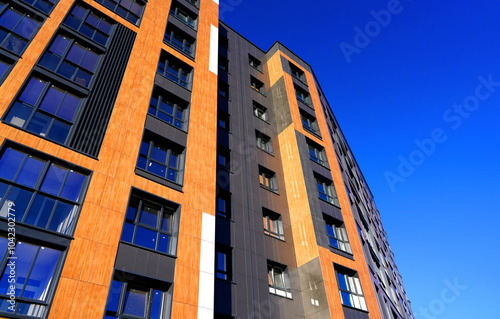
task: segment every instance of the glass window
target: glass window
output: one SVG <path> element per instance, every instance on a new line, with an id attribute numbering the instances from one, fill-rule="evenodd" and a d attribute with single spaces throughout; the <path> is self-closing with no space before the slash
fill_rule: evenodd
<path id="1" fill-rule="evenodd" d="M 226 114 L 228 113 L 222 111 L 218 111 L 218 115 L 217 113 L 218 118 L 217 119 L 218 123 L 218 127 L 224 130 L 225 131 L 229 132 L 230 128 L 229 114 Z"/>
<path id="2" fill-rule="evenodd" d="M 218 190 L 219 195 L 217 196 L 216 201 L 216 207 L 217 215 L 222 217 L 229 218 L 231 217 L 231 210 L 230 195 L 225 193 L 222 193 L 222 191 Z"/>
<path id="3" fill-rule="evenodd" d="M 249 65 L 258 70 L 262 72 L 262 63 L 258 59 L 253 56 L 249 54 Z"/>
<path id="4" fill-rule="evenodd" d="M 268 112 L 267 108 L 261 105 L 254 101 L 253 102 L 253 107 L 254 115 L 264 121 L 268 122 Z"/>
<path id="5" fill-rule="evenodd" d="M 339 201 L 337 195 L 333 182 L 325 179 L 320 176 L 315 174 L 315 177 L 318 191 L 319 195 L 319 198 L 332 204 L 340 207 Z"/>
<path id="6" fill-rule="evenodd" d="M 231 249 L 227 247 L 217 246 L 216 249 L 215 259 L 216 269 L 216 277 L 220 279 L 229 280 L 229 282 L 232 278 L 231 269 L 232 271 L 232 264 Z"/>
<path id="7" fill-rule="evenodd" d="M 272 144 L 271 138 L 257 131 L 256 132 L 256 144 L 258 148 L 266 152 L 271 154 L 273 153 Z"/>
<path id="8" fill-rule="evenodd" d="M 330 246 L 341 250 L 346 252 L 352 254 L 351 246 L 348 239 L 347 232 L 345 226 L 343 222 L 325 218 L 325 222 L 326 226 L 327 234 Z"/>
<path id="9" fill-rule="evenodd" d="M 195 53 L 195 39 L 190 36 L 186 33 L 182 31 L 178 28 L 169 23 L 167 26 L 164 37 L 164 42 L 171 44 L 175 48 L 188 55 L 194 57 Z"/>
<path id="10" fill-rule="evenodd" d="M 264 233 L 271 236 L 275 237 L 279 239 L 284 240 L 284 236 L 283 223 L 280 214 L 271 211 L 267 209 L 263 208 L 263 217 Z"/>
<path id="11" fill-rule="evenodd" d="M 170 310 L 167 305 L 170 303 L 171 297 L 169 290 L 171 286 L 169 283 L 149 280 L 135 275 L 124 274 L 116 272 L 111 283 L 107 302 L 105 310 L 105 319 L 138 318 L 159 319 L 170 318 Z"/>
<path id="12" fill-rule="evenodd" d="M 138 25 L 139 21 L 142 16 L 144 8 L 146 3 L 140 0 L 95 0 L 101 4 L 105 7 L 116 13 L 123 18 L 135 25 Z"/>
<path id="13" fill-rule="evenodd" d="M 230 150 L 225 148 L 221 146 L 218 146 L 217 151 L 217 164 L 222 167 L 229 170 L 230 168 Z"/>
<path id="14" fill-rule="evenodd" d="M 24 2 L 41 11 L 46 14 L 48 14 L 52 11 L 53 7 L 59 2 L 56 0 L 21 0 Z"/>
<path id="15" fill-rule="evenodd" d="M 174 204 L 169 206 L 147 200 L 139 196 L 133 195 L 130 199 L 125 218 L 125 222 L 123 228 L 121 240 L 127 242 L 174 256 L 175 252 L 174 227 L 176 222 L 174 214 L 177 208 Z"/>
<path id="16" fill-rule="evenodd" d="M 275 192 L 279 191 L 278 190 L 276 178 L 276 174 L 275 173 L 260 166 L 259 167 L 259 178 L 261 186 Z"/>
<path id="17" fill-rule="evenodd" d="M 31 77 L 26 85 L 17 98 L 5 117 L 5 121 L 33 133 L 60 143 L 65 144 L 75 120 L 77 112 L 82 104 L 82 98 L 75 95 L 51 82 L 46 81 L 36 77 Z"/>
<path id="18" fill-rule="evenodd" d="M 192 73 L 193 68 L 171 55 L 162 50 L 162 52 L 158 66 L 157 72 L 168 79 L 188 89 L 190 89 Z"/>
<path id="19" fill-rule="evenodd" d="M 280 264 L 274 262 L 268 261 L 268 272 L 269 292 L 283 297 L 292 298 L 290 280 L 288 272 L 287 266 Z"/>
<path id="20" fill-rule="evenodd" d="M 182 130 L 187 131 L 187 110 L 189 103 L 175 96 L 169 92 L 157 89 L 153 91 L 153 94 L 150 101 L 148 113 Z"/>
<path id="21" fill-rule="evenodd" d="M 219 80 L 218 83 L 218 92 L 219 96 L 220 96 L 226 99 L 229 99 L 229 85 L 223 81 L 221 80 Z"/>
<path id="22" fill-rule="evenodd" d="M 1 47 L 13 53 L 20 55 L 23 53 L 30 41 L 34 36 L 43 20 L 32 17 L 28 13 L 24 13 L 15 9 L 12 7 L 0 8 L 0 47 Z"/>
<path id="23" fill-rule="evenodd" d="M 255 78 L 256 77 L 251 76 L 251 88 L 262 94 L 266 94 L 265 93 L 264 83 L 263 83 Z"/>
<path id="24" fill-rule="evenodd" d="M 310 158 L 313 161 L 323 166 L 326 166 L 326 156 L 323 147 L 315 143 L 308 139 L 306 139 L 308 146 Z"/>
<path id="25" fill-rule="evenodd" d="M 225 58 L 219 55 L 218 60 L 218 64 L 220 69 L 226 72 L 229 72 L 229 61 Z"/>
<path id="26" fill-rule="evenodd" d="M 104 46 L 107 44 L 112 28 L 113 24 L 111 20 L 107 20 L 95 11 L 81 5 L 75 5 L 64 21 L 64 24 L 75 30 L 98 43 Z"/>
<path id="27" fill-rule="evenodd" d="M 196 29 L 197 25 L 197 19 L 198 19 L 197 15 L 183 6 L 177 1 L 173 1 L 171 6 L 170 13 L 172 15 L 190 27 L 194 29 Z"/>
<path id="28" fill-rule="evenodd" d="M 303 71 L 299 68 L 290 62 L 289 61 L 289 65 L 291 70 L 291 74 L 292 76 L 300 81 L 305 83 L 306 81 L 304 71 Z"/>
<path id="29" fill-rule="evenodd" d="M 302 124 L 304 129 L 320 137 L 320 133 L 316 118 L 313 117 L 306 113 L 301 111 L 300 113 Z"/>
<path id="30" fill-rule="evenodd" d="M 303 90 L 297 86 L 294 86 L 297 99 L 298 100 L 303 103 L 309 106 L 313 106 L 311 104 L 310 95 L 309 93 Z"/>
<path id="31" fill-rule="evenodd" d="M 4 80 L 7 76 L 11 68 L 12 64 L 12 63 L 0 56 L 0 85 L 2 84 Z"/>
<path id="32" fill-rule="evenodd" d="M 77 212 L 82 202 L 83 193 L 88 180 L 88 175 L 83 174 L 45 159 L 39 158 L 7 146 L 1 155 L 0 162 L 0 176 L 3 180 L 0 184 L 0 218 L 9 218 L 9 203 L 14 203 L 16 221 L 67 235 L 71 234 L 75 225 Z"/>
<path id="33" fill-rule="evenodd" d="M 180 184 L 182 183 L 182 171 L 183 165 L 181 157 L 183 150 L 182 146 L 177 146 L 173 143 L 167 140 L 165 141 L 156 137 L 152 134 L 146 134 L 141 144 L 137 166 L 138 167 L 161 177 L 175 183 Z"/>
<path id="34" fill-rule="evenodd" d="M 4 262 L 2 264 L 2 276 L 0 280 L 0 312 L 9 313 L 12 315 L 26 315 L 31 317 L 40 318 L 45 317 L 48 304 L 48 297 L 53 289 L 56 281 L 56 268 L 61 258 L 61 252 L 57 250 L 47 247 L 33 244 L 22 241 L 16 241 L 14 247 L 6 244 L 10 241 L 4 237 L 0 237 L 0 245 Z M 12 257 L 17 257 L 15 260 L 15 273 L 11 274 L 11 266 L 12 260 L 5 258 L 7 254 Z M 14 295 L 17 299 L 13 308 L 9 302 L 10 295 Z"/>
<path id="35" fill-rule="evenodd" d="M 87 46 L 77 43 L 74 39 L 58 34 L 42 57 L 39 63 L 42 66 L 82 86 L 87 88 L 89 87 L 93 76 L 97 68 L 100 55 Z"/>
<path id="36" fill-rule="evenodd" d="M 360 281 L 355 271 L 350 271 L 340 267 L 335 267 L 341 300 L 344 305 L 367 311 L 367 308 L 364 296 L 361 287 Z"/>

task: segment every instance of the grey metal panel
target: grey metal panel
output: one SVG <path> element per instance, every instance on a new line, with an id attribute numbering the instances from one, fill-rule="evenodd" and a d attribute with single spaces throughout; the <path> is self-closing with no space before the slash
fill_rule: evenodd
<path id="1" fill-rule="evenodd" d="M 146 118 L 145 129 L 155 133 L 176 143 L 186 148 L 187 142 L 187 133 L 165 122 L 164 122 L 157 118 L 148 114 Z"/>
<path id="2" fill-rule="evenodd" d="M 148 277 L 170 282 L 174 282 L 175 264 L 175 258 L 162 254 L 144 249 L 124 243 L 120 243 L 118 249 L 115 265 L 116 269 L 129 272 L 134 273 Z"/>

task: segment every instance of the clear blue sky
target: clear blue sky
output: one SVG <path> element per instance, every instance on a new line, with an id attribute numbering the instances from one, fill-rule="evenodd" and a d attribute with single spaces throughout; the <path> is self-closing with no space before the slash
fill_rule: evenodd
<path id="1" fill-rule="evenodd" d="M 312 66 L 372 191 L 383 222 L 416 317 L 445 319 L 498 318 L 496 307 L 499 298 L 500 272 L 499 208 L 500 146 L 500 3 L 486 0 L 453 2 L 412 0 L 392 1 L 303 1 L 221 0 L 221 19 L 265 51 L 278 39 Z M 385 14 L 382 26 L 370 12 L 388 9 L 392 10 L 389 23 Z M 356 38 L 355 27 L 369 32 L 371 36 Z M 455 281 L 459 286 L 454 293 L 444 289 Z M 420 151 L 415 139 L 427 146 L 426 153 Z"/>

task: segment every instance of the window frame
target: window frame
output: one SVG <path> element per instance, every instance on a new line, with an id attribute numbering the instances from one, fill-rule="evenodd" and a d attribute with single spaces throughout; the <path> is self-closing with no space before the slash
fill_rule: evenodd
<path id="1" fill-rule="evenodd" d="M 216 206 L 216 215 L 224 218 L 231 219 L 231 213 L 232 209 L 231 200 L 231 195 L 230 193 L 225 191 L 218 188 L 217 187 Z M 224 210 L 220 209 L 220 201 L 223 201 Z"/>
<path id="2" fill-rule="evenodd" d="M 8 186 L 5 189 L 5 193 L 1 195 L 0 203 L 3 208 L 14 188 L 22 191 L 31 193 L 23 212 L 19 211 L 16 212 L 16 222 L 20 224 L 27 225 L 48 233 L 53 234 L 67 238 L 73 236 L 79 216 L 90 181 L 91 177 L 91 172 L 85 169 L 74 166 L 42 153 L 30 151 L 23 147 L 16 147 L 13 143 L 9 143 L 1 148 L 0 153 L 0 163 L 8 149 L 23 155 L 23 158 L 11 180 L 4 176 L 0 177 L 0 183 Z M 39 172 L 36 180 L 29 185 L 25 182 L 21 184 L 18 180 L 28 159 L 32 159 L 38 161 L 43 161 L 42 167 Z M 71 171 L 83 177 L 79 192 L 76 200 L 62 196 L 68 180 Z M 66 170 L 58 190 L 57 194 L 50 193 L 48 188 L 44 189 L 45 182 L 50 183 L 52 179 L 46 179 L 49 175 L 53 167 Z M 31 213 L 33 208 L 37 209 L 36 205 L 38 197 L 44 199 L 44 208 L 47 200 L 53 201 L 53 205 L 50 212 L 48 218 L 44 217 L 48 213 L 46 211 L 32 211 L 35 215 L 35 224 L 26 222 L 27 218 L 34 218 Z M 49 229 L 53 226 L 54 217 L 58 217 L 66 219 L 72 217 L 70 225 L 58 224 L 56 228 L 63 227 L 62 231 Z M 64 206 L 72 205 L 72 209 L 68 212 L 58 211 L 60 204 L 64 210 Z M 46 218 L 44 227 L 37 225 L 40 221 L 40 217 L 44 218 Z M 8 220 L 8 215 L 0 217 L 0 220 L 4 221 Z M 21 218 L 18 217 L 22 214 Z"/>
<path id="3" fill-rule="evenodd" d="M 328 216 L 324 214 L 324 218 L 326 229 L 326 233 L 328 241 L 329 247 L 342 251 L 351 255 L 353 254 L 352 249 L 344 222 L 333 218 Z M 336 241 L 336 245 L 332 245 L 332 240 L 335 244 Z"/>
<path id="4" fill-rule="evenodd" d="M 304 104 L 309 107 L 313 108 L 313 106 L 311 100 L 310 93 L 302 89 L 296 85 L 294 85 L 295 95 L 298 101 Z"/>
<path id="5" fill-rule="evenodd" d="M 95 0 L 99 3 L 122 18 L 126 20 L 130 23 L 136 26 L 139 26 L 142 20 L 145 8 L 147 4 L 147 1 L 137 0 L 129 0 L 131 6 L 128 8 L 121 6 L 121 1 L 111 0 Z M 140 13 L 136 14 L 130 10 L 133 4 L 140 6 Z M 130 19 L 131 16 L 138 19 Z"/>
<path id="6" fill-rule="evenodd" d="M 305 76 L 305 72 L 291 62 L 289 60 L 290 72 L 291 76 L 303 83 L 307 85 Z"/>
<path id="7" fill-rule="evenodd" d="M 171 5 L 170 12 L 169 10 L 170 14 L 171 15 L 183 23 L 187 26 L 196 31 L 198 26 L 198 21 L 199 17 L 193 12 L 186 7 L 179 3 L 179 1 L 174 0 Z M 183 14 L 189 19 L 190 17 L 192 20 L 192 24 L 191 24 L 187 21 L 184 20 L 179 17 L 179 10 Z M 196 19 L 191 18 L 195 15 Z M 181 11 L 188 11 L 188 13 L 184 12 Z M 189 0 L 185 1 L 189 2 Z"/>
<path id="8" fill-rule="evenodd" d="M 269 293 L 290 299 L 292 299 L 291 286 L 290 278 L 288 270 L 288 266 L 269 260 L 267 261 L 268 271 L 268 275 Z M 281 277 L 282 285 L 278 285 L 276 279 L 277 277 Z"/>
<path id="9" fill-rule="evenodd" d="M 60 277 L 67 252 L 66 248 L 61 247 L 43 242 L 37 239 L 26 238 L 22 236 L 17 236 L 11 241 L 15 243 L 16 248 L 22 243 L 37 247 L 36 252 L 31 261 L 26 279 L 31 278 L 39 255 L 41 250 L 47 248 L 58 252 L 58 257 L 54 264 L 51 278 L 48 282 L 47 287 L 48 285 L 47 293 L 44 300 L 29 298 L 18 296 L 15 297 L 16 302 L 15 307 L 17 312 L 22 304 L 34 305 L 44 307 L 43 312 L 39 315 L 29 315 L 30 318 L 46 318 L 48 316 Z M 7 246 L 5 251 L 0 257 L 0 269 L 1 271 L 0 280 L 4 275 L 9 263 L 8 255 L 15 255 L 15 248 L 11 248 Z M 28 315 L 20 314 L 9 312 L 0 311 L 0 314 L 9 317 L 13 316 L 28 317 Z M 9 300 L 11 295 L 5 294 L 1 294 L 0 300 Z M 24 280 L 22 292 L 24 292 L 28 284 L 28 280 Z M 8 234 L 2 231 L 0 234 L 4 235 L 7 242 L 10 241 Z M 35 312 L 40 310 L 40 308 L 36 307 Z M 16 279 L 16 285 L 18 282 Z"/>
<path id="10" fill-rule="evenodd" d="M 261 120 L 269 124 L 269 109 L 260 104 L 254 101 L 253 102 L 253 110 L 254 116 L 255 116 Z"/>
<path id="11" fill-rule="evenodd" d="M 189 115 L 190 103 L 180 98 L 172 93 L 157 86 L 156 85 L 153 89 L 148 110 L 148 114 L 172 126 L 185 132 L 188 132 Z M 162 101 L 173 109 L 171 115 L 166 111 L 161 109 Z M 165 114 L 164 116 L 172 118 L 172 124 L 166 119 L 159 116 L 159 114 Z M 178 112 L 182 111 L 182 117 L 180 120 L 178 117 Z M 154 99 L 156 99 L 156 105 L 152 104 Z M 181 127 L 175 125 L 179 122 Z M 154 115 L 152 110 L 155 110 Z"/>
<path id="12" fill-rule="evenodd" d="M 340 207 L 340 205 L 337 192 L 336 191 L 333 181 L 328 180 L 322 176 L 318 174 L 315 173 L 314 175 L 317 188 L 318 192 L 318 197 L 322 200 L 335 206 Z M 320 185 L 324 190 L 323 192 L 320 188 Z M 323 196 L 325 198 L 322 198 L 322 194 Z"/>
<path id="13" fill-rule="evenodd" d="M 285 241 L 283 223 L 281 214 L 275 212 L 263 207 L 263 222 L 264 234 L 280 240 Z M 276 226 L 272 227 L 272 221 L 276 222 Z M 278 230 L 274 231 L 271 229 L 275 228 Z"/>
<path id="14" fill-rule="evenodd" d="M 224 111 L 218 110 L 217 117 L 217 126 L 218 128 L 227 132 L 230 132 L 230 115 Z M 222 122 L 225 125 L 221 125 Z"/>
<path id="15" fill-rule="evenodd" d="M 302 126 L 304 129 L 306 131 L 313 134 L 314 135 L 321 138 L 319 126 L 316 118 L 309 114 L 304 111 L 300 111 Z"/>
<path id="16" fill-rule="evenodd" d="M 273 156 L 272 138 L 256 130 L 256 144 L 257 148 Z"/>
<path id="17" fill-rule="evenodd" d="M 3 72 L 4 73 L 0 74 L 0 86 L 1 86 L 10 73 L 16 63 L 17 62 L 1 54 L 0 55 L 0 63 L 1 63 L 7 66 Z"/>
<path id="18" fill-rule="evenodd" d="M 176 50 L 189 57 L 194 58 L 196 51 L 196 39 L 191 37 L 191 36 L 177 27 L 171 23 L 167 23 L 166 29 L 164 35 L 163 42 Z M 178 44 L 175 40 L 180 41 L 182 38 L 182 45 Z M 188 40 L 194 40 L 191 42 Z"/>
<path id="19" fill-rule="evenodd" d="M 232 281 L 233 269 L 232 252 L 232 248 L 224 245 L 217 244 L 215 248 L 215 278 L 227 281 Z M 223 259 L 220 264 L 220 258 L 223 257 Z M 221 270 L 220 266 L 224 266 Z"/>
<path id="20" fill-rule="evenodd" d="M 48 16 L 52 12 L 54 8 L 59 2 L 59 0 L 54 1 L 54 2 L 43 0 L 35 0 L 31 1 L 31 3 L 26 0 L 21 0 L 22 2 L 35 9 L 39 11 Z M 51 4 L 50 10 L 46 11 L 42 10 L 42 8 L 37 7 L 36 4 L 40 3 L 38 2 L 43 2 L 48 3 L 46 2 L 51 2 L 52 6 Z"/>
<path id="21" fill-rule="evenodd" d="M 250 54 L 248 55 L 249 59 L 249 65 L 258 71 L 262 73 L 263 73 L 262 68 L 262 62 L 258 59 L 253 56 L 253 55 Z"/>
<path id="22" fill-rule="evenodd" d="M 266 94 L 265 87 L 264 83 L 253 76 L 250 76 L 250 87 L 255 91 L 265 96 Z"/>
<path id="23" fill-rule="evenodd" d="M 261 187 L 275 193 L 278 193 L 278 189 L 277 178 L 276 173 L 260 165 L 259 166 L 259 182 Z"/>
<path id="24" fill-rule="evenodd" d="M 158 64 L 156 72 L 165 78 L 190 91 L 191 89 L 193 75 L 194 69 L 177 58 L 163 50 L 162 50 Z M 170 66 L 174 71 L 177 71 L 177 75 L 176 75 L 168 71 Z M 184 75 L 183 72 L 185 72 L 186 79 L 184 81 L 182 77 Z M 179 67 L 175 70 L 177 64 Z M 172 64 L 175 67 L 171 67 Z M 160 67 L 163 65 L 163 68 Z"/>
<path id="25" fill-rule="evenodd" d="M 135 246 L 162 254 L 175 257 L 177 252 L 178 230 L 180 215 L 180 205 L 162 198 L 144 192 L 137 189 L 133 188 L 130 195 L 124 220 L 122 231 L 120 238 L 120 242 Z M 151 231 L 156 232 L 156 239 L 155 248 L 150 248 L 135 242 L 138 227 Z M 156 217 L 156 227 L 143 223 L 140 221 L 144 206 L 151 207 L 160 207 Z M 168 247 L 166 252 L 160 250 L 160 235 L 168 235 Z M 168 223 L 168 230 L 164 230 L 162 226 L 163 218 L 165 214 L 169 214 Z M 123 237 L 132 230 L 126 228 L 127 223 L 133 228 L 131 241 L 129 241 Z M 129 219 L 129 209 L 136 209 L 134 220 Z M 132 207 L 135 203 L 138 206 Z M 132 221 L 131 223 L 127 221 Z"/>
<path id="26" fill-rule="evenodd" d="M 334 264 L 334 268 L 340 296 L 341 301 L 342 305 L 359 310 L 367 312 L 366 300 L 364 296 L 359 277 L 357 272 L 355 271 L 336 264 Z M 358 300 L 359 306 L 356 306 L 353 300 Z M 346 296 L 349 296 L 349 301 L 344 300 Z"/>
<path id="27" fill-rule="evenodd" d="M 307 143 L 309 156 L 312 161 L 324 167 L 328 168 L 328 164 L 326 155 L 324 147 L 314 142 L 306 137 L 306 141 Z"/>
<path id="28" fill-rule="evenodd" d="M 0 47 L 10 53 L 18 57 L 21 57 L 31 43 L 31 42 L 38 32 L 45 21 L 45 18 L 40 15 L 33 12 L 28 11 L 24 8 L 15 3 L 7 2 L 6 4 L 0 7 L 0 17 L 4 14 L 9 10 L 21 16 L 12 30 L 2 26 L 0 26 L 0 30 L 6 33 L 5 38 L 0 41 Z M 33 21 L 37 22 L 37 24 L 29 36 L 30 37 L 26 37 L 14 31 L 21 23 L 26 17 Z M 24 47 L 18 51 L 14 51 L 3 46 L 13 37 L 25 42 Z"/>
<path id="29" fill-rule="evenodd" d="M 136 274 L 132 274 L 115 269 L 109 286 L 109 290 L 104 311 L 105 318 L 110 317 L 122 319 L 135 318 L 151 318 L 151 310 L 154 299 L 153 294 L 157 291 L 162 293 L 161 300 L 160 308 L 159 318 L 170 318 L 171 314 L 173 289 L 173 283 L 151 278 L 144 277 Z M 144 309 L 146 313 L 145 316 L 139 317 L 132 314 L 124 314 L 125 300 L 129 287 L 136 290 L 147 291 L 148 294 Z M 112 293 L 118 291 L 119 288 L 118 301 L 116 305 L 117 312 L 109 309 L 111 303 L 115 298 Z M 114 283 L 119 283 L 119 287 Z"/>

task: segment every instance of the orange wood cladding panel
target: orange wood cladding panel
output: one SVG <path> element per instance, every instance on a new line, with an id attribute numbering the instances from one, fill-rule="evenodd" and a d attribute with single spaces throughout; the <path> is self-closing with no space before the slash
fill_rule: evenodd
<path id="1" fill-rule="evenodd" d="M 68 252 L 49 315 L 49 319 L 70 318 L 92 319 L 102 318 L 131 187 L 136 187 L 180 204 L 182 208 L 176 260 L 175 286 L 172 307 L 172 318 L 197 318 L 197 313 L 202 211 L 215 216 L 215 206 L 217 86 L 217 76 L 209 71 L 210 30 L 212 24 L 218 27 L 218 5 L 213 1 L 201 1 L 197 40 L 197 52 L 195 62 L 162 42 L 169 14 L 171 0 L 148 0 L 139 28 L 94 1 L 84 0 L 85 2 L 133 30 L 137 35 L 110 120 L 98 159 L 91 158 L 11 126 L 0 123 L 0 144 L 9 139 L 94 171 L 80 215 L 73 241 Z M 189 130 L 186 151 L 183 193 L 133 174 L 140 145 L 161 48 L 194 67 Z M 60 0 L 31 43 L 0 88 L 0 115 L 5 112 L 74 1 L 70 0 Z"/>
<path id="2" fill-rule="evenodd" d="M 370 318 L 381 318 L 377 300 L 356 227 L 355 221 L 350 206 L 333 146 L 333 141 L 330 135 L 313 75 L 306 70 L 299 67 L 305 74 L 311 98 L 322 139 L 318 138 L 304 129 L 301 122 L 298 103 L 291 75 L 284 72 L 281 63 L 281 56 L 292 62 L 294 61 L 279 49 L 268 61 L 271 86 L 283 77 L 285 85 L 293 123 L 278 136 L 283 162 L 283 169 L 287 192 L 297 263 L 298 268 L 319 255 L 328 298 L 331 317 L 336 318 L 343 317 L 342 308 L 333 263 L 337 263 L 357 271 L 361 282 L 368 309 L 370 313 Z M 305 183 L 302 168 L 298 155 L 298 148 L 294 130 L 296 130 L 324 147 L 339 200 L 345 225 L 352 248 L 355 261 L 345 258 L 333 253 L 329 250 L 317 245 L 308 202 L 302 197 L 306 197 Z M 299 198 L 303 199 L 297 204 Z M 295 209 L 301 206 L 300 210 Z"/>

